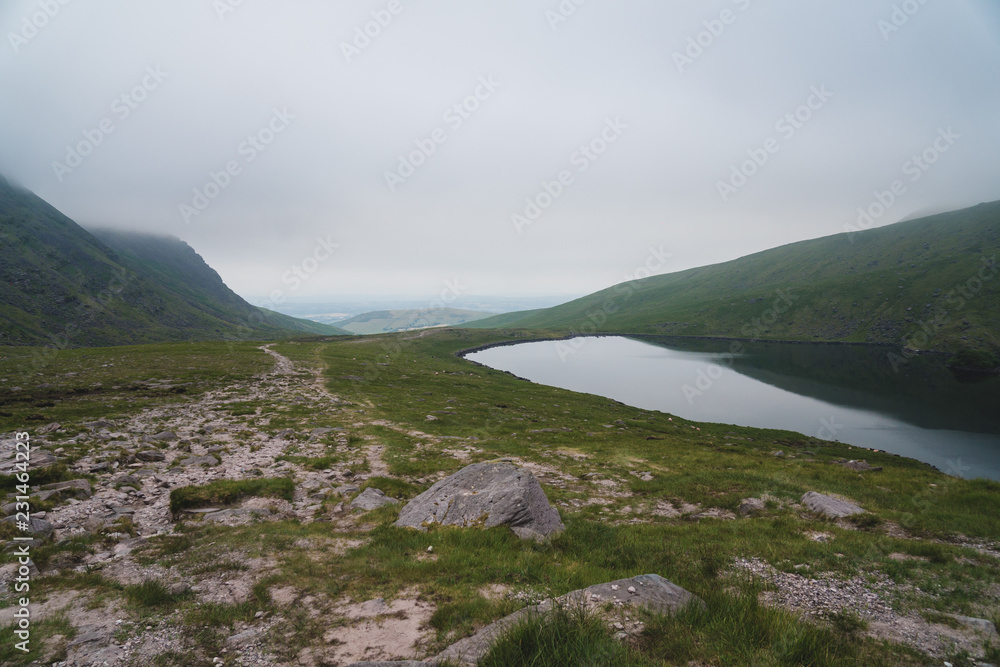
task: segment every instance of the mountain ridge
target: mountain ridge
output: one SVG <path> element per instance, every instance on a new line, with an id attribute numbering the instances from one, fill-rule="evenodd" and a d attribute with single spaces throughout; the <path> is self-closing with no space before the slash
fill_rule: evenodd
<path id="1" fill-rule="evenodd" d="M 623 283 L 553 308 L 501 315 L 463 325 L 470 328 L 508 327 L 565 331 L 571 333 L 634 333 L 784 340 L 894 344 L 908 350 L 935 350 L 952 353 L 968 349 L 1000 353 L 1000 280 L 994 280 L 997 272 L 996 256 L 1000 250 L 1000 202 L 994 202 L 863 231 L 797 242 L 718 264 Z"/>
<path id="2" fill-rule="evenodd" d="M 57 347 L 80 347 L 172 341 L 277 338 L 303 333 L 340 334 L 338 329 L 269 312 L 248 304 L 225 285 L 220 276 L 186 243 L 173 237 L 107 230 L 88 231 L 30 191 L 0 177 L 0 279 L 7 287 L 0 296 L 0 345 L 41 345 Z"/>

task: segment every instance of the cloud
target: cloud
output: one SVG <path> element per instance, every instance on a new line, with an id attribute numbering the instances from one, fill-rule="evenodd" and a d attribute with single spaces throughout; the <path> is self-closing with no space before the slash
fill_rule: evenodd
<path id="1" fill-rule="evenodd" d="M 281 273 L 313 250 L 316 237 L 334 236 L 343 250 L 300 288 L 303 294 L 432 294 L 456 274 L 479 293 L 587 292 L 617 281 L 641 261 L 650 245 L 666 244 L 673 256 L 668 271 L 719 261 L 792 241 L 836 233 L 878 192 L 900 176 L 902 165 L 948 126 L 963 137 L 896 204 L 884 223 L 923 209 L 964 206 L 998 198 L 995 180 L 1000 152 L 998 9 L 988 1 L 791 3 L 718 0 L 710 3 L 606 2 L 561 3 L 382 0 L 358 3 L 180 0 L 167 4 L 17 0 L 0 7 L 0 76 L 8 93 L 0 101 L 0 169 L 82 223 L 176 234 L 196 248 L 241 295 L 260 295 L 280 286 Z M 510 219 L 563 170 L 573 170 L 574 182 L 520 235 Z M 772 137 L 781 147 L 725 202 L 717 184 Z M 597 137 L 608 118 L 620 118 L 629 128 L 582 171 L 572 157 Z M 814 86 L 826 86 L 834 95 L 787 139 L 775 123 L 807 102 Z M 61 181 L 52 167 L 108 120 L 113 128 Z M 435 147 L 393 191 L 386 178 L 430 139 Z M 214 183 L 219 193 L 186 221 L 181 209 Z M 883 25 L 903 5 L 918 7 L 888 36 Z M 156 86 L 140 93 L 152 67 L 166 74 Z M 276 111 L 292 116 L 279 133 L 271 127 Z M 679 69 L 677 53 L 692 61 Z"/>

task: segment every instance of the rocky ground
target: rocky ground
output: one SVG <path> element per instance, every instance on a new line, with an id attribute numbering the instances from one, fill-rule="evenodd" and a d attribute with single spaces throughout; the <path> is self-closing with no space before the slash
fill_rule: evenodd
<path id="1" fill-rule="evenodd" d="M 125 586 L 160 580 L 173 594 L 190 593 L 199 604 L 235 604 L 246 600 L 255 584 L 278 567 L 277 557 L 247 558 L 237 552 L 230 555 L 241 567 L 199 575 L 136 558 L 155 536 L 176 535 L 178 519 L 236 525 L 268 520 L 327 521 L 350 536 L 297 544 L 300 548 L 339 552 L 362 544 L 365 527 L 362 512 L 384 502 L 373 494 L 352 507 L 350 499 L 365 478 L 388 475 L 381 444 L 369 436 L 351 437 L 358 430 L 372 425 L 401 431 L 462 462 L 477 451 L 475 438 L 448 440 L 366 417 L 363 409 L 348 405 L 326 390 L 319 375 L 297 369 L 288 359 L 265 347 L 275 359 L 274 370 L 249 382 L 209 392 L 195 399 L 143 410 L 126 419 L 88 421 L 81 436 L 65 437 L 69 424 L 51 424 L 36 440 L 35 464 L 56 462 L 67 449 L 87 443 L 88 454 L 73 461 L 74 471 L 96 475 L 96 483 L 41 490 L 54 508 L 36 514 L 38 531 L 56 541 L 96 534 L 104 536 L 92 553 L 61 553 L 33 576 L 96 572 Z M 260 614 L 251 622 L 241 622 L 217 655 L 205 656 L 215 664 L 254 665 L 345 665 L 355 661 L 426 657 L 434 604 L 413 591 L 391 600 L 331 600 L 286 587 L 269 591 L 280 611 Z M 893 610 L 894 588 L 878 573 L 845 581 L 810 571 L 806 563 L 794 573 L 780 572 L 757 559 L 741 559 L 731 566 L 732 575 L 749 574 L 769 583 L 764 600 L 814 618 L 850 610 L 867 623 L 867 632 L 942 657 L 959 648 L 974 652 L 995 629 L 990 622 L 955 616 L 955 624 L 931 623 L 918 616 Z M 100 600 L 68 587 L 34 604 L 33 622 L 62 616 L 76 631 L 72 639 L 56 634 L 39 651 L 39 662 L 47 664 L 57 655 L 61 665 L 149 665 L 160 655 L 181 654 L 192 649 L 192 631 L 175 615 L 138 621 L 117 599 Z M 296 488 L 292 501 L 253 497 L 234 507 L 202 507 L 171 515 L 170 490 L 220 480 L 279 477 L 292 474 Z M 587 490 L 588 499 L 564 501 L 563 510 L 621 502 L 630 495 L 622 481 L 598 470 L 569 476 L 558 466 L 514 459 L 536 475 L 544 486 Z M 230 405 L 264 400 L 334 416 L 342 425 L 274 431 L 260 414 L 233 414 Z M 280 609 L 307 609 L 331 627 L 314 645 L 303 646 L 289 662 L 268 649 L 287 619 Z M 652 517 L 736 520 L 734 513 L 660 501 L 654 506 L 626 506 L 608 520 L 624 523 L 647 521 Z M 320 456 L 334 447 L 339 460 L 321 471 L 276 459 L 293 451 L 298 456 Z M 16 565 L 0 567 L 0 592 L 10 598 Z M 563 449 L 553 457 L 586 463 L 585 454 Z M 0 608 L 0 627 L 12 622 L 14 607 Z M 4 445 L 0 470 L 11 465 L 13 446 Z M 766 499 L 749 499 L 741 513 L 762 508 Z M 632 474 L 644 480 L 649 474 L 638 461 Z M 500 590 L 490 594 L 524 596 L 523 592 Z M 323 502 L 340 495 L 343 502 Z M 442 475 L 419 480 L 428 484 Z"/>

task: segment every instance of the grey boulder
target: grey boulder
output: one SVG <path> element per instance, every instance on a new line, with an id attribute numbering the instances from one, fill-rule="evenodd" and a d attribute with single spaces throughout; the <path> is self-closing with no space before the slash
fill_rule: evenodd
<path id="1" fill-rule="evenodd" d="M 373 510 L 388 504 L 396 504 L 401 502 L 397 499 L 385 496 L 384 492 L 376 488 L 370 487 L 357 496 L 348 506 L 352 509 L 359 509 L 367 511 Z"/>
<path id="2" fill-rule="evenodd" d="M 863 513 L 864 509 L 852 503 L 811 491 L 802 496 L 801 501 L 807 508 L 816 513 L 824 516 L 828 518 L 841 518 Z"/>
<path id="3" fill-rule="evenodd" d="M 492 527 L 507 524 L 520 538 L 540 541 L 565 529 L 558 513 L 549 503 L 542 488 L 532 473 L 506 460 L 473 464 L 438 482 L 429 489 L 412 500 L 403 509 L 395 525 L 399 527 L 408 527 L 423 531 L 431 524 L 453 525 L 463 527 L 475 526 Z"/>

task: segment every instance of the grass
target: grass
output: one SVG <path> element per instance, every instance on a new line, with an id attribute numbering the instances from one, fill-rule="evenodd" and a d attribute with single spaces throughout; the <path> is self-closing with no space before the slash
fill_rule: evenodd
<path id="1" fill-rule="evenodd" d="M 246 480 L 218 480 L 205 485 L 183 487 L 172 490 L 170 496 L 170 511 L 176 513 L 184 509 L 220 504 L 229 505 L 249 497 L 271 497 L 291 501 L 294 493 L 294 481 L 289 478 L 259 478 Z"/>
<path id="2" fill-rule="evenodd" d="M 567 665 L 605 665 L 609 667 L 651 667 L 656 664 L 625 644 L 615 640 L 607 626 L 598 619 L 584 614 L 557 608 L 553 613 L 543 616 L 528 616 L 504 634 L 478 664 L 481 667 L 506 667 L 512 665 L 522 665 L 536 667 L 561 667 Z"/>
<path id="3" fill-rule="evenodd" d="M 366 452 L 379 445 L 387 471 L 361 483 L 404 501 L 422 492 L 440 475 L 478 461 L 516 457 L 546 472 L 539 481 L 566 523 L 566 531 L 545 544 L 520 541 L 507 529 L 480 530 L 433 527 L 425 533 L 393 527 L 400 506 L 308 523 L 283 519 L 233 526 L 187 522 L 135 549 L 134 558 L 196 580 L 250 575 L 254 559 L 273 560 L 247 600 L 233 605 L 199 604 L 152 582 L 123 588 L 92 573 L 39 579 L 39 594 L 69 587 L 88 591 L 88 600 L 123 599 L 130 616 L 174 618 L 194 648 L 159 659 L 161 664 L 196 664 L 219 653 L 232 630 L 262 612 L 283 616 L 268 640 L 270 649 L 289 662 L 328 631 L 334 601 L 415 596 L 432 604 L 430 653 L 533 601 L 635 574 L 656 573 L 693 592 L 707 604 L 670 617 L 644 616 L 646 630 L 619 643 L 600 623 L 570 615 L 526 625 L 500 648 L 494 663 L 631 664 L 776 665 L 927 664 L 912 651 L 866 639 L 863 621 L 847 613 L 809 623 L 759 603 L 760 583 L 728 575 L 733 559 L 759 557 L 781 571 L 829 572 L 844 578 L 882 572 L 895 583 L 892 602 L 897 610 L 989 617 L 1000 575 L 996 560 L 953 542 L 958 533 L 987 544 L 1000 537 L 1000 484 L 951 478 L 917 462 L 784 431 L 698 423 L 592 396 L 531 384 L 462 360 L 457 351 L 501 340 L 535 337 L 537 332 L 439 330 L 415 339 L 413 334 L 279 343 L 274 348 L 308 370 L 319 372 L 338 404 L 320 409 L 297 395 L 288 400 L 252 398 L 240 385 L 271 363 L 260 350 L 236 347 L 230 360 L 205 360 L 212 346 L 160 346 L 162 377 L 190 380 L 186 394 L 142 396 L 121 415 L 227 388 L 225 418 L 273 433 L 288 427 L 301 434 L 322 425 L 350 430 L 346 445 L 320 439 L 321 457 L 290 451 L 281 459 L 307 470 L 369 467 Z M 79 433 L 79 445 L 66 445 L 68 462 L 88 453 L 88 433 L 72 415 L 106 416 L 101 408 L 129 395 L 124 379 L 155 376 L 132 368 L 115 370 L 128 349 L 88 350 L 87 365 L 118 377 L 106 379 L 100 393 L 54 399 L 52 410 L 66 421 L 54 444 Z M 174 489 L 170 510 L 235 503 L 250 495 L 292 499 L 293 479 L 262 477 Z M 823 521 L 799 512 L 793 505 L 808 490 L 845 495 L 869 510 L 858 525 Z M 735 510 L 743 497 L 772 497 L 759 515 L 727 521 L 658 516 L 651 511 L 662 503 Z M 62 559 L 105 548 L 102 536 L 39 548 L 40 558 Z M 267 591 L 289 586 L 322 610 L 313 617 L 301 605 L 277 606 Z M 75 382 L 71 355 L 46 369 L 32 383 Z M 831 462 L 862 457 L 884 470 L 862 475 Z M 812 532 L 828 533 L 830 541 L 811 541 Z M 137 364 L 152 351 L 141 345 Z M 311 385 L 312 374 L 295 379 Z M 916 560 L 894 560 L 900 552 Z"/>

